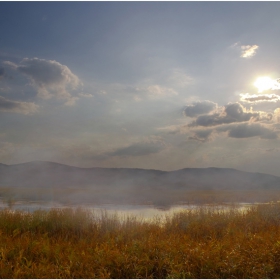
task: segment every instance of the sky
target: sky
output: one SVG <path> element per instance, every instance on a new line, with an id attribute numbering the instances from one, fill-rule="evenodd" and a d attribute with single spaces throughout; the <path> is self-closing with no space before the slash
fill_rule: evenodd
<path id="1" fill-rule="evenodd" d="M 32 161 L 51 161 L 81 167 L 123 167 L 168 170 L 174 170 L 191 167 L 223 167 L 255 172 L 261 172 L 280 176 L 280 31 L 279 2 L 0 2 L 0 163 L 14 164 Z"/>

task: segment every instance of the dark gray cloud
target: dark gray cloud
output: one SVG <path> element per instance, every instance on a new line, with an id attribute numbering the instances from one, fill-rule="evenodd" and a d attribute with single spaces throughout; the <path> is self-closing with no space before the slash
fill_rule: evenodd
<path id="1" fill-rule="evenodd" d="M 215 133 L 227 132 L 227 136 L 231 138 L 244 138 L 259 137 L 262 139 L 277 139 L 278 137 L 277 133 L 271 128 L 258 123 L 242 123 L 240 124 L 234 124 L 222 125 L 218 127 L 214 127 L 210 129 L 205 129 L 197 130 L 193 131 L 193 136 L 189 137 L 190 140 L 195 140 L 201 142 L 205 142 L 211 140 L 211 136 Z"/>
<path id="2" fill-rule="evenodd" d="M 70 99 L 74 103 L 71 91 L 76 89 L 81 83 L 78 77 L 72 73 L 70 69 L 66 66 L 61 64 L 54 60 L 48 60 L 36 58 L 26 58 L 22 60 L 20 64 L 13 67 L 22 74 L 26 75 L 31 82 L 31 84 L 37 91 L 39 97 L 47 99 L 47 98 L 54 97 L 62 99 L 68 99 L 68 100 L 72 106 Z M 11 62 L 6 62 L 6 64 L 9 63 Z"/>
<path id="3" fill-rule="evenodd" d="M 113 156 L 139 156 L 148 155 L 160 152 L 161 151 L 165 148 L 164 147 L 163 143 L 159 141 L 154 141 L 156 142 L 142 142 L 133 144 L 127 147 L 122 148 L 118 149 L 115 151 L 108 154 L 106 155 Z"/>
<path id="4" fill-rule="evenodd" d="M 270 127 L 278 113 L 278 110 L 274 110 L 274 114 L 260 111 L 254 111 L 251 109 L 249 111 L 239 103 L 235 103 L 230 103 L 222 107 L 217 108 L 216 112 L 199 116 L 192 122 L 184 127 L 189 128 L 187 129 L 194 128 L 190 131 L 194 134 L 187 139 L 189 139 L 204 142 L 211 140 L 214 133 L 218 134 L 222 132 L 227 132 L 227 136 L 233 138 L 242 138 L 259 137 L 263 139 L 276 139 L 278 136 L 276 132 Z"/>
<path id="5" fill-rule="evenodd" d="M 99 160 L 103 160 L 107 159 L 111 157 L 133 157 L 149 155 L 158 153 L 165 149 L 167 147 L 166 146 L 163 141 L 157 140 L 151 140 L 153 141 L 148 141 L 135 143 L 125 147 L 119 148 L 113 151 L 109 152 L 107 152 L 93 156 L 91 159 Z"/>
<path id="6" fill-rule="evenodd" d="M 217 108 L 217 104 L 213 102 L 206 100 L 204 101 L 200 101 L 196 102 L 191 105 L 185 107 L 183 111 L 184 115 L 190 117 L 195 117 L 199 115 L 206 114 L 212 111 Z"/>
<path id="7" fill-rule="evenodd" d="M 200 129 L 202 130 L 197 130 L 193 131 L 194 133 L 195 134 L 187 139 L 194 140 L 201 142 L 205 142 L 209 140 L 211 135 L 214 130 L 212 129 Z"/>
<path id="8" fill-rule="evenodd" d="M 201 126 L 207 127 L 238 122 L 243 122 L 251 120 L 255 121 L 260 120 L 260 113 L 258 112 L 246 112 L 246 110 L 241 104 L 237 103 L 231 103 L 225 106 L 224 106 L 221 113 L 216 113 L 208 115 L 204 115 L 198 116 L 196 120 L 189 124 L 190 127 Z"/>
<path id="9" fill-rule="evenodd" d="M 247 138 L 254 137 L 258 136 L 263 139 L 274 139 L 278 138 L 277 134 L 272 130 L 259 124 L 249 124 L 245 123 L 243 124 L 236 125 L 234 126 L 230 126 L 228 129 L 228 136 L 234 138 Z"/>
<path id="10" fill-rule="evenodd" d="M 3 76 L 4 78 L 5 72 L 5 71 L 3 67 L 0 67 L 0 80 Z"/>
<path id="11" fill-rule="evenodd" d="M 1 96 L 0 97 L 0 111 L 9 112 L 19 113 L 22 114 L 32 114 L 38 111 L 38 105 L 28 102 L 22 102 L 9 100 Z"/>
<path id="12" fill-rule="evenodd" d="M 246 94 L 241 94 L 241 101 L 251 103 L 268 102 L 276 102 L 280 100 L 280 96 L 279 96 L 275 94 L 254 95 Z"/>

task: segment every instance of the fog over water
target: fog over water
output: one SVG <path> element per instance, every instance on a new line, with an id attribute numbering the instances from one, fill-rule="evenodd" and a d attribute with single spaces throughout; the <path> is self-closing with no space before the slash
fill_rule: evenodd
<path id="1" fill-rule="evenodd" d="M 280 177 L 258 173 L 243 172 L 238 170 L 225 168 L 189 168 L 167 172 L 159 170 L 124 168 L 81 168 L 50 162 L 35 162 L 14 165 L 0 165 L 0 199 L 13 201 L 13 203 L 22 201 L 37 202 L 44 204 L 52 202 L 61 205 L 102 205 L 106 204 L 119 205 L 151 205 L 157 208 L 168 209 L 175 205 L 188 204 L 198 204 L 230 202 L 268 202 L 274 200 L 280 200 Z"/>
<path id="2" fill-rule="evenodd" d="M 75 208 L 80 208 L 92 211 L 93 215 L 100 217 L 103 215 L 113 216 L 116 215 L 121 218 L 125 218 L 129 216 L 134 217 L 138 219 L 150 221 L 149 220 L 157 219 L 157 218 L 161 219 L 179 212 L 186 211 L 194 211 L 200 209 L 214 209 L 217 211 L 227 211 L 233 208 L 241 211 L 245 211 L 253 204 L 249 203 L 244 203 L 212 205 L 198 205 L 192 204 L 178 205 L 174 205 L 168 208 L 157 208 L 152 205 L 123 204 L 123 205 L 110 204 L 90 205 L 63 205 L 58 203 L 52 202 L 45 203 L 31 202 L 17 202 L 9 206 L 6 201 L 0 201 L 0 210 L 9 209 L 15 211 L 33 212 L 37 210 L 44 210 L 70 208 L 77 209 Z"/>

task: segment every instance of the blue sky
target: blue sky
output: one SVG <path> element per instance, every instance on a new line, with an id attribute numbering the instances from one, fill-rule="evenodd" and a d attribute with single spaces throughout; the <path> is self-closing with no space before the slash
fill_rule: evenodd
<path id="1" fill-rule="evenodd" d="M 172 170 L 188 167 L 229 167 L 247 171 L 263 172 L 280 175 L 279 145 L 280 129 L 280 60 L 279 56 L 280 38 L 279 2 L 0 2 L 0 162 L 10 164 L 38 160 L 47 160 L 84 167 L 130 167 Z"/>

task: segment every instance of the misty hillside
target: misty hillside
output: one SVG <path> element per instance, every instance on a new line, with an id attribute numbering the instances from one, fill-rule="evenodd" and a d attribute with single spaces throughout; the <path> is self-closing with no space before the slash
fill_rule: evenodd
<path id="1" fill-rule="evenodd" d="M 280 177 L 265 174 L 257 173 L 244 172 L 233 169 L 221 168 L 188 168 L 170 172 L 155 170 L 151 170 L 127 168 L 81 168 L 69 166 L 51 162 L 31 162 L 22 164 L 10 165 L 0 164 L 0 188 L 6 192 L 13 189 L 13 195 L 18 199 L 22 198 L 48 200 L 52 199 L 71 203 L 76 202 L 108 202 L 113 203 L 122 202 L 145 202 L 149 201 L 157 203 L 174 203 L 177 201 L 187 201 L 189 192 L 198 191 L 216 192 L 229 191 L 251 191 L 256 192 L 267 190 L 280 190 Z"/>

